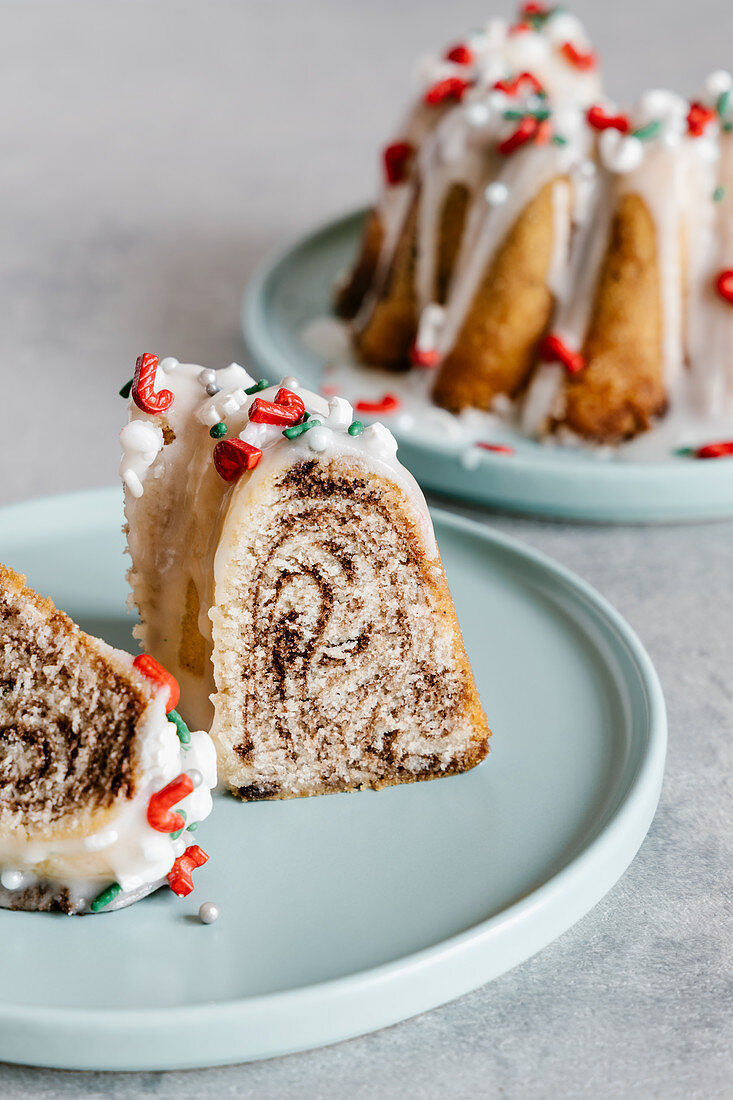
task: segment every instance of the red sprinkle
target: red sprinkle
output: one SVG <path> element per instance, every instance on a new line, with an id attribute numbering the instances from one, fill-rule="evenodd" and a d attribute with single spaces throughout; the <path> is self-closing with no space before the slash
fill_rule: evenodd
<path id="1" fill-rule="evenodd" d="M 430 105 L 439 105 L 447 101 L 460 102 L 470 85 L 470 81 L 457 77 L 448 77 L 432 85 L 424 94 L 424 102 Z"/>
<path id="2" fill-rule="evenodd" d="M 538 16 L 542 17 L 549 14 L 548 10 L 544 4 L 531 2 L 521 6 L 519 16 L 523 18 L 525 17 Z"/>
<path id="3" fill-rule="evenodd" d="M 613 116 L 607 114 L 602 106 L 598 105 L 592 105 L 587 112 L 587 120 L 590 126 L 597 130 L 602 131 L 608 129 L 616 129 L 623 133 L 628 133 L 630 126 L 629 121 L 627 117 L 621 114 Z"/>
<path id="4" fill-rule="evenodd" d="M 508 445 L 490 443 L 481 441 L 477 441 L 475 445 L 480 448 L 489 452 L 510 455 L 515 453 L 514 448 Z"/>
<path id="5" fill-rule="evenodd" d="M 249 410 L 249 421 L 256 423 L 266 423 L 285 427 L 295 425 L 303 415 L 302 411 L 298 411 L 298 406 L 291 404 L 274 403 L 255 398 Z"/>
<path id="6" fill-rule="evenodd" d="M 524 71 L 512 79 L 505 79 L 497 81 L 494 85 L 494 89 L 501 91 L 508 95 L 515 95 L 525 86 L 532 89 L 536 93 L 542 93 L 544 90 L 542 85 L 532 73 Z"/>
<path id="7" fill-rule="evenodd" d="M 408 174 L 409 165 L 414 154 L 414 148 L 409 142 L 397 142 L 386 147 L 383 152 L 383 160 L 385 176 L 388 184 L 393 185 L 403 182 Z"/>
<path id="8" fill-rule="evenodd" d="M 242 440 L 236 438 L 229 440 L 221 440 L 214 446 L 213 457 L 215 467 L 220 476 L 227 482 L 235 481 L 244 471 L 252 470 L 258 463 L 262 456 L 262 450 Z"/>
<path id="9" fill-rule="evenodd" d="M 515 24 L 509 28 L 509 34 L 514 35 L 528 32 L 532 30 L 531 25 L 524 21 Z"/>
<path id="10" fill-rule="evenodd" d="M 688 133 L 694 137 L 699 137 L 703 135 L 706 128 L 709 123 L 715 116 L 715 112 L 711 109 L 698 102 L 691 102 L 687 117 Z"/>
<path id="11" fill-rule="evenodd" d="M 172 868 L 166 877 L 172 891 L 181 897 L 188 896 L 193 890 L 192 870 L 202 866 L 208 861 L 208 855 L 197 845 L 188 846 L 184 853 L 175 860 Z"/>
<path id="12" fill-rule="evenodd" d="M 167 687 L 169 692 L 169 698 L 166 707 L 166 713 L 176 708 L 180 698 L 180 690 L 177 680 L 154 658 L 148 653 L 137 655 L 133 662 L 133 666 L 148 679 L 160 686 Z"/>
<path id="13" fill-rule="evenodd" d="M 560 51 L 568 62 L 576 68 L 582 71 L 589 71 L 595 69 L 597 65 L 597 54 L 593 51 L 584 52 L 579 50 L 570 42 L 566 42 L 561 46 Z"/>
<path id="14" fill-rule="evenodd" d="M 716 280 L 716 288 L 718 293 L 721 297 L 729 302 L 733 303 L 733 269 L 728 269 L 720 272 Z"/>
<path id="15" fill-rule="evenodd" d="M 702 446 L 695 451 L 695 457 L 702 459 L 711 459 L 729 456 L 733 456 L 733 441 L 721 441 Z"/>
<path id="16" fill-rule="evenodd" d="M 577 373 L 583 370 L 587 364 L 583 355 L 570 349 L 557 334 L 548 334 L 543 341 L 540 350 L 541 357 L 546 361 L 550 362 L 557 361 L 563 364 L 570 373 Z"/>
<path id="17" fill-rule="evenodd" d="M 150 798 L 147 811 L 147 821 L 152 828 L 163 833 L 172 833 L 184 828 L 186 822 L 182 815 L 171 811 L 171 807 L 191 793 L 194 789 L 193 782 L 188 774 L 182 773 Z"/>
<path id="18" fill-rule="evenodd" d="M 410 353 L 410 361 L 415 366 L 427 368 L 432 368 L 438 366 L 441 358 L 437 349 L 421 349 L 413 344 Z"/>
<path id="19" fill-rule="evenodd" d="M 325 384 L 320 387 L 321 395 L 328 397 L 334 396 L 338 394 L 338 387 L 334 385 L 327 385 Z"/>
<path id="20" fill-rule="evenodd" d="M 461 65 L 471 65 L 474 60 L 474 55 L 472 50 L 464 44 L 457 44 L 446 52 L 445 59 Z"/>
<path id="21" fill-rule="evenodd" d="M 355 404 L 355 408 L 357 411 L 369 414 L 389 414 L 394 412 L 399 408 L 400 404 L 398 397 L 390 393 L 386 393 L 378 402 L 360 401 Z"/>
<path id="22" fill-rule="evenodd" d="M 280 388 L 275 395 L 275 404 L 292 411 L 298 411 L 298 420 L 305 414 L 305 406 L 301 397 L 292 391 L 284 388 Z"/>
<path id="23" fill-rule="evenodd" d="M 145 353 L 136 360 L 131 392 L 133 400 L 142 411 L 152 415 L 160 414 L 168 410 L 173 403 L 174 396 L 171 391 L 164 389 L 156 393 L 154 389 L 156 374 L 159 363 L 158 357 L 150 353 Z"/>
<path id="24" fill-rule="evenodd" d="M 535 139 L 535 143 L 538 145 L 548 144 L 552 135 L 552 127 L 549 119 L 539 122 Z"/>
<path id="25" fill-rule="evenodd" d="M 539 123 L 537 119 L 529 115 L 522 119 L 517 128 L 509 137 L 497 145 L 497 151 L 504 156 L 508 156 L 536 136 L 539 128 Z"/>

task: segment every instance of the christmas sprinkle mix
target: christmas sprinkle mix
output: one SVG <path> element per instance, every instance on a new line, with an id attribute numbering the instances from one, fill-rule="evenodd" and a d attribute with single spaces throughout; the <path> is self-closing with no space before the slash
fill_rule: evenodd
<path id="1" fill-rule="evenodd" d="M 152 795 L 149 801 L 147 812 L 147 820 L 149 825 L 158 832 L 169 833 L 182 831 L 185 826 L 185 819 L 180 812 L 171 812 L 171 807 L 194 791 L 194 782 L 188 774 L 182 773 L 160 790 Z"/>

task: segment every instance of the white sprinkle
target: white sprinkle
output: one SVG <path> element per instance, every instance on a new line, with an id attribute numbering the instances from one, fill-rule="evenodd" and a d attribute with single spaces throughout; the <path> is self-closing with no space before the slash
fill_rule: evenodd
<path id="1" fill-rule="evenodd" d="M 644 158 L 644 148 L 642 142 L 634 136 L 625 136 L 615 129 L 607 129 L 601 135 L 599 142 L 600 155 L 604 165 L 611 171 L 623 174 L 630 172 L 639 166 Z"/>
<path id="2" fill-rule="evenodd" d="M 202 386 L 207 386 L 216 382 L 216 372 L 211 369 L 204 368 L 199 372 L 198 379 Z"/>
<path id="3" fill-rule="evenodd" d="M 191 780 L 195 789 L 202 784 L 203 778 L 201 772 L 196 769 L 191 769 L 186 773 Z"/>
<path id="4" fill-rule="evenodd" d="M 467 105 L 464 112 L 467 125 L 477 128 L 483 127 L 489 121 L 490 115 L 490 110 L 489 105 L 485 102 L 472 102 Z"/>
<path id="5" fill-rule="evenodd" d="M 125 485 L 135 498 L 140 498 L 143 494 L 143 486 L 141 481 L 137 474 L 131 469 L 125 469 L 122 473 L 122 479 Z"/>
<path id="6" fill-rule="evenodd" d="M 168 357 L 159 362 L 159 367 L 166 373 L 171 373 L 176 370 L 179 365 L 179 361 L 173 357 Z"/>
<path id="7" fill-rule="evenodd" d="M 493 206 L 498 206 L 505 202 L 508 197 L 509 191 L 507 185 L 499 181 L 494 181 L 486 187 L 484 194 L 487 202 Z"/>
<path id="8" fill-rule="evenodd" d="M 12 891 L 17 890 L 23 884 L 24 876 L 22 872 L 17 870 L 4 870 L 0 875 L 0 884 L 6 889 Z"/>
<path id="9" fill-rule="evenodd" d="M 211 902 L 205 902 L 201 904 L 198 913 L 199 919 L 204 924 L 211 924 L 215 922 L 219 919 L 220 913 L 218 906 Z"/>
<path id="10" fill-rule="evenodd" d="M 308 444 L 311 450 L 317 453 L 325 451 L 329 442 L 329 430 L 321 426 L 317 426 L 306 432 Z"/>

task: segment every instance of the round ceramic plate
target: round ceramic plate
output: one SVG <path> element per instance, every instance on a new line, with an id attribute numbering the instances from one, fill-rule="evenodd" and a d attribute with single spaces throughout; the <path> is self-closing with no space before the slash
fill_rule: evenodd
<path id="1" fill-rule="evenodd" d="M 657 805 L 665 758 L 666 727 L 663 697 L 651 661 L 629 627 L 595 591 L 553 562 L 470 521 L 436 512 L 436 532 L 474 671 L 493 733 L 491 755 L 467 775 L 372 792 L 246 805 L 222 794 L 198 836 L 211 859 L 197 874 L 195 894 L 181 901 L 165 890 L 121 912 L 82 918 L 1 911 L 2 971 L 0 986 L 0 1060 L 65 1067 L 129 1070 L 203 1066 L 268 1057 L 343 1040 L 426 1011 L 494 978 L 541 949 L 585 914 L 619 878 L 641 844 Z M 30 583 L 112 644 L 134 649 L 126 602 L 120 494 L 108 489 L 0 509 L 0 559 L 27 573 Z M 204 927 L 194 915 L 205 899 L 220 905 L 220 922 Z"/>
<path id="2" fill-rule="evenodd" d="M 733 516 L 733 460 L 703 461 L 672 455 L 672 445 L 663 444 L 665 427 L 657 429 L 661 437 L 655 448 L 645 439 L 646 452 L 664 455 L 663 460 L 639 460 L 577 447 L 548 446 L 527 439 L 505 424 L 492 431 L 492 442 L 511 445 L 515 452 L 510 456 L 475 449 L 466 465 L 466 442 L 437 426 L 431 432 L 401 429 L 398 417 L 381 417 L 399 439 L 401 461 L 410 468 L 424 488 L 510 510 L 573 519 L 620 522 L 683 521 Z M 244 335 L 251 356 L 263 373 L 278 377 L 294 374 L 307 386 L 318 389 L 324 378 L 324 358 L 312 350 L 312 342 L 303 336 L 312 321 L 330 316 L 334 283 L 339 273 L 348 268 L 356 254 L 364 215 L 362 211 L 334 222 L 301 240 L 266 265 L 254 276 L 244 297 L 242 319 Z M 365 385 L 389 391 L 403 384 L 393 373 L 361 370 Z"/>

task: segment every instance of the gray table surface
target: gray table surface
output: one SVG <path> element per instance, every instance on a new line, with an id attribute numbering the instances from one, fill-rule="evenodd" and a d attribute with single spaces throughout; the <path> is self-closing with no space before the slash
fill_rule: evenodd
<path id="1" fill-rule="evenodd" d="M 375 182 L 375 152 L 389 133 L 409 88 L 412 63 L 420 52 L 455 38 L 504 6 L 489 0 L 372 0 L 368 4 L 329 0 L 0 0 L 0 235 L 0 349 L 3 395 L 0 405 L 0 503 L 115 481 L 121 408 L 116 394 L 141 348 L 221 367 L 243 355 L 238 325 L 239 299 L 248 276 L 267 252 L 318 222 L 368 200 Z M 599 588 L 636 627 L 657 665 L 670 707 L 670 752 L 661 806 L 643 849 L 622 880 L 584 920 L 535 958 L 463 999 L 412 1021 L 336 1047 L 258 1064 L 204 1071 L 105 1075 L 0 1066 L 1 1097 L 354 1097 L 665 1098 L 700 1100 L 733 1096 L 733 976 L 731 964 L 733 669 L 732 523 L 656 528 L 581 527 L 470 512 L 558 558 Z M 729 0 L 585 2 L 575 5 L 605 53 L 608 86 L 620 99 L 655 84 L 693 90 L 708 69 L 732 64 L 733 14 Z"/>

